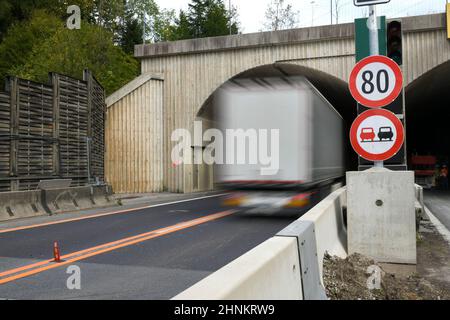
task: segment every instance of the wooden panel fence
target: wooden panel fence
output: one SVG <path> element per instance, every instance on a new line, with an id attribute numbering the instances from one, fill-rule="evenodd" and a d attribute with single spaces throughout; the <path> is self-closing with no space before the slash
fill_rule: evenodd
<path id="1" fill-rule="evenodd" d="M 50 74 L 50 84 L 44 84 L 13 77 L 7 79 L 5 92 L 0 92 L 0 192 L 36 189 L 40 180 L 65 178 L 73 180 L 73 186 L 80 186 L 94 182 L 100 182 L 104 181 L 103 161 L 104 157 L 104 120 L 106 107 L 104 90 L 87 69 L 82 80 L 54 73 Z"/>

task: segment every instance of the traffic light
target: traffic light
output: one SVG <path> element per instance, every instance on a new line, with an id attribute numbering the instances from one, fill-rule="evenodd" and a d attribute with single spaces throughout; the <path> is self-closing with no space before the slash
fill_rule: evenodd
<path id="1" fill-rule="evenodd" d="M 402 25 L 400 21 L 393 21 L 388 23 L 387 32 L 387 53 L 388 57 L 394 60 L 397 64 L 401 66 L 403 62 L 402 47 Z"/>

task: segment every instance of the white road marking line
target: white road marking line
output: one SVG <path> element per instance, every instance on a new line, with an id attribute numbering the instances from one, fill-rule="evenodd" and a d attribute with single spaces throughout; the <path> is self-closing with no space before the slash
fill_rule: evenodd
<path id="1" fill-rule="evenodd" d="M 17 227 L 5 228 L 0 228 L 0 234 L 9 232 L 25 230 L 40 227 L 55 225 L 86 220 L 110 216 L 118 214 L 127 213 L 153 208 L 166 206 L 176 204 L 206 199 L 211 198 L 219 197 L 229 194 L 227 193 L 220 194 L 195 198 L 176 201 L 147 206 L 126 209 L 115 211 L 110 211 L 98 214 L 87 215 L 79 217 L 59 220 L 30 225 L 25 225 Z M 108 209 L 113 209 L 117 207 L 112 207 Z"/>
<path id="2" fill-rule="evenodd" d="M 144 209 L 158 207 L 175 204 L 193 201 L 206 199 L 211 198 L 220 197 L 228 194 L 226 193 L 222 193 L 222 194 L 207 196 L 189 199 L 182 200 L 166 203 L 159 204 L 155 205 L 148 206 L 140 208 L 140 209 Z"/>
<path id="3" fill-rule="evenodd" d="M 425 210 L 432 224 L 436 227 L 437 231 L 441 234 L 448 243 L 450 246 L 450 232 L 433 214 L 425 205 Z"/>

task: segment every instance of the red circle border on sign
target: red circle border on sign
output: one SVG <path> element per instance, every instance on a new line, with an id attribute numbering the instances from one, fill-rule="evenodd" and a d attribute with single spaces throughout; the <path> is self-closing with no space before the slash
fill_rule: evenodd
<path id="1" fill-rule="evenodd" d="M 401 121 L 397 117 L 396 115 L 389 111 L 382 109 L 374 109 L 366 111 L 357 117 L 357 118 L 353 123 L 350 132 L 350 138 L 351 144 L 356 153 L 363 158 L 369 161 L 384 161 L 389 159 L 396 155 L 399 151 L 403 145 L 405 136 L 404 131 L 404 127 Z M 366 119 L 372 116 L 382 116 L 388 118 L 394 125 L 397 133 L 397 137 L 395 142 L 391 149 L 390 149 L 384 153 L 378 155 L 369 153 L 364 150 L 359 144 L 358 139 L 358 128 L 361 123 Z"/>
<path id="2" fill-rule="evenodd" d="M 356 64 L 351 73 L 349 83 L 349 89 L 353 97 L 357 102 L 366 107 L 373 108 L 380 108 L 386 106 L 394 101 L 400 94 L 403 88 L 403 77 L 402 72 L 400 68 L 395 61 L 385 56 L 371 56 L 362 60 Z M 356 84 L 356 80 L 357 76 L 362 68 L 371 63 L 378 63 L 382 63 L 387 65 L 391 68 L 395 75 L 396 79 L 396 83 L 393 92 L 389 96 L 382 100 L 375 101 L 366 99 L 358 92 Z"/>

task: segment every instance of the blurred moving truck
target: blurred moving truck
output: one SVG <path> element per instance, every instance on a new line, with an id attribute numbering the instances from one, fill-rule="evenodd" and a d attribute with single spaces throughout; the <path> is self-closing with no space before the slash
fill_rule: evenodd
<path id="1" fill-rule="evenodd" d="M 291 209 L 296 210 L 310 206 L 328 194 L 343 178 L 345 174 L 344 140 L 346 136 L 344 122 L 341 116 L 316 88 L 305 77 L 284 77 L 282 78 L 257 78 L 232 80 L 221 87 L 214 98 L 214 115 L 215 123 L 224 135 L 224 164 L 218 165 L 215 170 L 215 183 L 225 189 L 234 191 L 224 201 L 225 205 L 247 208 L 257 212 L 270 212 Z"/>

